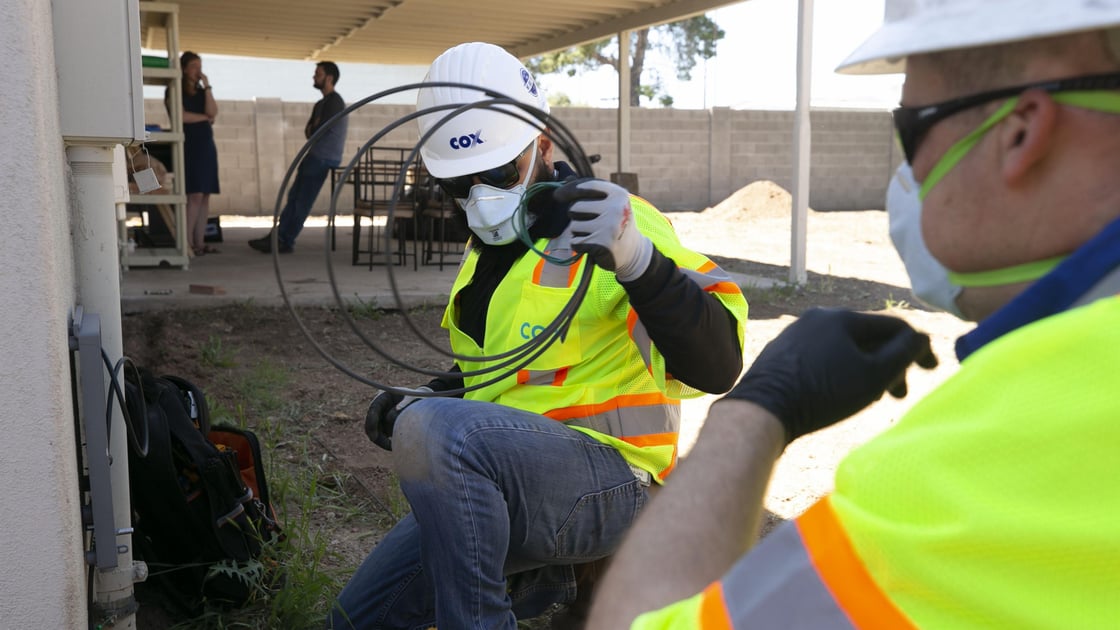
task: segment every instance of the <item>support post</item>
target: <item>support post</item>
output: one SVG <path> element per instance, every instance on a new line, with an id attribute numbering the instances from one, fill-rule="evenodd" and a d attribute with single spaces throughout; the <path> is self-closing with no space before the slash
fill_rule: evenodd
<path id="1" fill-rule="evenodd" d="M 805 284 L 807 280 L 806 260 L 807 256 L 807 215 L 809 194 L 811 142 L 810 105 L 813 0 L 800 0 L 798 18 L 797 87 L 794 132 L 794 166 L 792 195 L 790 283 Z"/>
<path id="2" fill-rule="evenodd" d="M 637 174 L 631 170 L 631 112 L 630 103 L 631 99 L 630 44 L 631 31 L 618 32 L 618 67 L 619 87 L 617 142 L 618 163 L 616 172 L 611 174 L 611 181 L 620 185 L 635 194 L 639 194 Z"/>

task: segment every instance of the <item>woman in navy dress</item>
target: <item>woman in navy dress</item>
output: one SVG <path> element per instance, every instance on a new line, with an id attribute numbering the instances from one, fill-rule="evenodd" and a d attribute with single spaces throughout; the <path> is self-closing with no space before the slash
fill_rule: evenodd
<path id="1" fill-rule="evenodd" d="M 187 234 L 190 247 L 194 255 L 217 253 L 217 249 L 206 245 L 204 241 L 205 229 L 209 212 L 209 196 L 220 192 L 217 155 L 212 126 L 218 112 L 209 81 L 203 72 L 201 58 L 195 52 L 187 51 L 181 54 L 184 151 L 185 191 L 187 195 Z"/>

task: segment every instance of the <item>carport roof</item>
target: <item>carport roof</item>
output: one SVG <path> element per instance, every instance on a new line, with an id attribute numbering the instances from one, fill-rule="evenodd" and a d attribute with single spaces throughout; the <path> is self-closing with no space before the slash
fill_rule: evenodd
<path id="1" fill-rule="evenodd" d="M 554 5 L 534 0 L 253 0 L 179 0 L 180 49 L 206 53 L 283 59 L 322 60 L 362 63 L 426 65 L 447 48 L 465 41 L 486 41 L 500 45 L 522 58 L 608 37 L 622 31 L 675 21 L 734 3 L 728 0 L 565 0 Z M 146 25 L 142 32 L 142 44 L 149 45 Z M 152 42 L 162 41 L 152 33 Z"/>

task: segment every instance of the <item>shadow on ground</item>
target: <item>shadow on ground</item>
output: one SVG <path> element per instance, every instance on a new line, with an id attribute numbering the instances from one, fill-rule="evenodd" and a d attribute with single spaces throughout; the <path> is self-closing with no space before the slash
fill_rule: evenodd
<path id="1" fill-rule="evenodd" d="M 907 287 L 861 279 L 808 272 L 806 284 L 800 286 L 789 283 L 789 266 L 768 264 L 742 259 L 710 255 L 711 259 L 727 271 L 772 281 L 773 285 L 766 288 L 758 287 L 743 287 L 750 306 L 749 318 L 753 320 L 778 318 L 784 315 L 798 316 L 806 309 L 815 306 L 844 308 L 862 311 L 876 311 L 899 306 L 907 306 L 921 310 L 928 310 L 924 305 L 914 302 L 911 290 Z"/>

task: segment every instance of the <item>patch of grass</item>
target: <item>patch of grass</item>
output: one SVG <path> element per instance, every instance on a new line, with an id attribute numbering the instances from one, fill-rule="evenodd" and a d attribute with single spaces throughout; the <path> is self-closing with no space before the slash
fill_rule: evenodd
<path id="1" fill-rule="evenodd" d="M 789 283 L 776 283 L 768 287 L 747 286 L 743 290 L 749 304 L 755 301 L 773 304 L 785 304 L 791 302 L 793 298 L 797 295 L 800 289 L 797 285 Z"/>
<path id="2" fill-rule="evenodd" d="M 381 509 L 377 513 L 377 526 L 386 531 L 390 529 L 402 518 L 412 510 L 400 487 L 399 482 L 395 474 L 390 473 L 389 478 L 383 487 L 384 497 L 375 499 Z"/>
<path id="3" fill-rule="evenodd" d="M 206 343 L 203 344 L 200 350 L 200 361 L 202 365 L 214 368 L 227 368 L 234 367 L 236 363 L 233 352 L 227 348 L 223 348 L 223 343 L 221 337 L 211 335 Z"/>
<path id="4" fill-rule="evenodd" d="M 356 319 L 360 319 L 379 320 L 384 314 L 384 310 L 378 303 L 377 298 L 372 298 L 368 301 L 355 294 L 353 301 L 348 302 L 348 308 L 352 317 Z"/>
<path id="5" fill-rule="evenodd" d="M 884 302 L 884 310 L 905 309 L 910 308 L 910 303 L 906 300 L 894 300 L 893 294 L 889 294 L 887 299 Z"/>
<path id="6" fill-rule="evenodd" d="M 288 385 L 288 374 L 284 369 L 269 362 L 262 362 L 253 366 L 252 370 L 241 378 L 237 387 L 242 403 L 239 407 L 246 407 L 258 413 L 264 414 L 276 412 L 286 404 L 276 393 Z"/>
<path id="7" fill-rule="evenodd" d="M 285 538 L 266 549 L 262 561 L 284 567 L 284 579 L 282 583 L 269 584 L 260 590 L 261 597 L 250 618 L 257 628 L 317 628 L 321 626 L 331 604 L 344 585 L 344 579 L 339 572 L 328 568 L 328 560 L 334 557 L 329 550 L 329 536 L 316 520 L 323 512 L 349 510 L 357 513 L 361 504 L 352 500 L 340 486 L 323 481 L 331 478 L 304 456 L 292 466 L 274 466 L 272 483 L 273 501 L 278 507 Z"/>
<path id="8" fill-rule="evenodd" d="M 827 295 L 832 295 L 837 291 L 838 285 L 836 277 L 832 275 L 832 269 L 829 265 L 828 273 L 820 276 L 818 282 L 818 290 Z"/>

